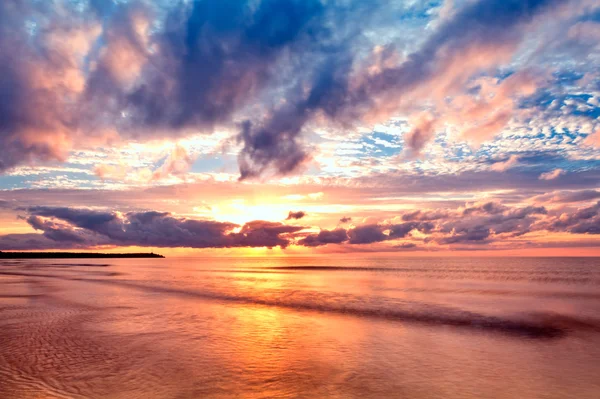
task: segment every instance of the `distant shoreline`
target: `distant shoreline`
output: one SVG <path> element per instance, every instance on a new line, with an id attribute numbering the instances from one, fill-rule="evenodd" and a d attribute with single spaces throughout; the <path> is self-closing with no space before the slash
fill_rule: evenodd
<path id="1" fill-rule="evenodd" d="M 119 254 L 95 253 L 73 253 L 67 252 L 63 253 L 55 252 L 39 252 L 35 253 L 31 252 L 4 252 L 0 251 L 0 259 L 94 259 L 117 258 L 164 258 L 163 255 L 152 253 L 141 253 Z"/>

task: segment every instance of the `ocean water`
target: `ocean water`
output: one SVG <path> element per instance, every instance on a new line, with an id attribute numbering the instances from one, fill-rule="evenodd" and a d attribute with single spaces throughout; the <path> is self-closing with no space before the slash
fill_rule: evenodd
<path id="1" fill-rule="evenodd" d="M 0 261 L 0 398 L 581 398 L 600 399 L 600 258 L 325 258 L 272 258 L 202 258 L 10 261 Z"/>

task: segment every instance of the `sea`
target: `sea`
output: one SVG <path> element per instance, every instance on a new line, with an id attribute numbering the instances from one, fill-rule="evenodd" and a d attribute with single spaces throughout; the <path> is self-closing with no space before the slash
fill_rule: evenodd
<path id="1" fill-rule="evenodd" d="M 479 398 L 600 398 L 600 258 L 430 258 L 374 257 L 352 256 L 56 260 L 0 260 L 0 398 Z"/>

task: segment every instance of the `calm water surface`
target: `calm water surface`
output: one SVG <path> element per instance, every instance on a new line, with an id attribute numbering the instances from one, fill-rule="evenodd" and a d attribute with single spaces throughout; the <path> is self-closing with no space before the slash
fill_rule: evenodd
<path id="1" fill-rule="evenodd" d="M 588 258 L 446 258 L 319 258 L 252 258 L 0 261 L 0 398 L 600 398 L 600 259 Z"/>

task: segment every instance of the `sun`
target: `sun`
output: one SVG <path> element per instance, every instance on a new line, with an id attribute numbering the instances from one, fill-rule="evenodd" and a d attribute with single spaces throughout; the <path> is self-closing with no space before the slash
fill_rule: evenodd
<path id="1" fill-rule="evenodd" d="M 213 216 L 216 220 L 232 222 L 241 225 L 254 220 L 277 221 L 281 221 L 285 219 L 290 209 L 290 205 L 286 203 L 282 203 L 272 199 L 264 199 L 252 201 L 241 199 L 234 199 L 217 205 L 212 207 Z"/>

